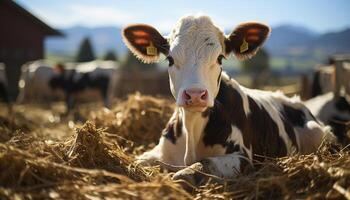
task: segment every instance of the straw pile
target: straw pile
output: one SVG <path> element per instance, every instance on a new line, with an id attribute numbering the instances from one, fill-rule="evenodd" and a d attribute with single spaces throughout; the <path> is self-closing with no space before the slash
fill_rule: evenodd
<path id="1" fill-rule="evenodd" d="M 338 147 L 325 144 L 318 152 L 308 155 L 296 155 L 288 157 L 275 159 L 268 159 L 253 170 L 248 170 L 238 177 L 223 184 L 218 184 L 209 182 L 190 193 L 186 192 L 179 184 L 170 180 L 172 174 L 160 171 L 158 167 L 142 167 L 135 164 L 135 152 L 139 153 L 143 144 L 155 142 L 158 138 L 163 126 L 158 124 L 165 123 L 170 116 L 173 106 L 166 100 L 136 94 L 128 97 L 126 101 L 119 102 L 111 112 L 101 111 L 92 114 L 92 121 L 76 128 L 73 135 L 60 139 L 46 138 L 33 133 L 41 130 L 21 129 L 27 122 L 17 120 L 17 124 L 5 123 L 0 123 L 0 135 L 7 135 L 8 139 L 0 141 L 0 199 L 167 199 L 313 199 L 350 199 L 350 152 L 349 147 Z M 143 143 L 142 139 L 147 140 L 146 136 L 137 136 L 141 133 L 146 134 L 154 139 Z M 147 123 L 141 121 L 147 119 Z M 41 127 L 31 127 L 37 129 Z"/>
<path id="2" fill-rule="evenodd" d="M 147 144 L 157 142 L 160 136 L 162 130 L 171 116 L 174 109 L 174 103 L 170 100 L 162 98 L 156 98 L 138 93 L 131 95 L 124 101 L 118 103 L 111 111 L 104 109 L 98 112 L 94 112 L 90 113 L 91 117 L 90 117 L 97 126 L 106 127 L 106 131 L 128 139 L 139 144 Z"/>
<path id="3" fill-rule="evenodd" d="M 68 140 L 62 142 L 44 141 L 37 138 L 31 138 L 29 143 L 23 140 L 25 136 L 22 134 L 16 135 L 17 139 L 11 140 L 5 143 L 0 143 L 0 199 L 31 198 L 36 198 L 43 199 L 54 198 L 75 199 L 116 197 L 121 198 L 136 198 L 151 199 L 156 195 L 167 195 L 175 197 L 179 196 L 190 196 L 177 185 L 170 181 L 168 175 L 160 176 L 158 167 L 154 167 L 142 168 L 134 164 L 134 160 L 133 156 L 125 154 L 123 150 L 117 143 L 111 142 L 110 134 L 106 133 L 103 129 L 96 128 L 92 123 L 88 122 L 84 126 L 76 129 L 76 134 Z M 154 195 L 154 191 L 160 192 Z"/>

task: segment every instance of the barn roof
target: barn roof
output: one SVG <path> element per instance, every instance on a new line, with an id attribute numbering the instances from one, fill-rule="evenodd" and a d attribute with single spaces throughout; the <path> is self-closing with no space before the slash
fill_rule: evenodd
<path id="1" fill-rule="evenodd" d="M 35 24 L 42 28 L 46 35 L 53 36 L 63 36 L 63 34 L 57 30 L 51 27 L 45 23 L 28 11 L 16 3 L 12 0 L 2 0 L 0 1 L 0 5 L 3 4 L 4 4 L 14 9 L 15 10 L 20 14 L 29 19 Z"/>

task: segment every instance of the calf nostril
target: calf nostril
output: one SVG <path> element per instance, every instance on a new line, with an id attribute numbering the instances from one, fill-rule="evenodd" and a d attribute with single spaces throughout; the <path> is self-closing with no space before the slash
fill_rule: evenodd
<path id="1" fill-rule="evenodd" d="M 208 95 L 208 94 L 207 90 L 203 91 L 201 94 L 201 98 L 202 100 L 206 100 Z"/>
<path id="2" fill-rule="evenodd" d="M 190 100 L 191 99 L 191 95 L 187 93 L 186 89 L 183 94 L 184 94 L 185 101 L 186 100 Z"/>

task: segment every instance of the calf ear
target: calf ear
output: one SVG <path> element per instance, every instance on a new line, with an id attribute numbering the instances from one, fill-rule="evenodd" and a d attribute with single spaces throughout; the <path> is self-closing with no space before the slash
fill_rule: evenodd
<path id="1" fill-rule="evenodd" d="M 167 55 L 169 51 L 169 44 L 167 40 L 154 28 L 148 25 L 140 24 L 136 24 L 128 26 L 122 30 L 122 34 L 123 40 L 126 45 L 137 58 L 146 63 L 152 63 L 158 61 L 160 53 Z"/>
<path id="2" fill-rule="evenodd" d="M 253 56 L 254 56 L 270 34 L 270 28 L 266 25 L 259 23 L 251 22 L 246 23 L 242 23 L 226 38 L 225 43 L 225 48 L 226 54 L 233 52 L 239 60 L 244 60 Z"/>

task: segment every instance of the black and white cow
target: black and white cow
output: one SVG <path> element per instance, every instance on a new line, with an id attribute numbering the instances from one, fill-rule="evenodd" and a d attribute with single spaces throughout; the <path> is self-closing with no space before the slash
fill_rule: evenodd
<path id="1" fill-rule="evenodd" d="M 32 61 L 27 63 L 22 66 L 20 79 L 19 82 L 19 94 L 17 98 L 17 103 L 41 102 L 49 102 L 55 100 L 59 100 L 63 99 L 63 94 L 59 91 L 55 91 L 50 88 L 49 83 L 50 79 L 54 76 L 54 72 L 53 65 L 48 62 L 44 60 L 38 60 Z"/>
<path id="2" fill-rule="evenodd" d="M 110 107 L 111 101 L 114 96 L 116 83 L 118 76 L 116 63 L 112 61 L 93 61 L 91 62 L 81 63 L 77 65 L 72 69 L 66 70 L 62 64 L 58 64 L 55 69 L 56 72 L 53 77 L 49 80 L 49 84 L 51 88 L 55 89 L 59 89 L 63 90 L 65 94 L 66 104 L 69 112 L 73 107 L 75 102 L 75 96 L 79 94 L 88 90 L 94 90 L 100 93 L 96 95 L 101 95 L 104 102 L 104 106 L 108 108 Z"/>
<path id="3" fill-rule="evenodd" d="M 342 96 L 336 97 L 333 92 L 329 92 L 329 93 L 315 97 L 305 102 L 305 104 L 315 116 L 317 118 L 325 124 L 331 126 L 332 132 L 336 135 L 340 142 L 345 145 L 350 143 L 350 134 L 348 137 L 347 135 L 350 131 L 350 97 Z"/>
<path id="4" fill-rule="evenodd" d="M 180 19 L 176 26 L 167 38 L 163 37 L 156 29 L 148 25 L 140 24 L 130 25 L 123 29 L 122 33 L 124 41 L 128 47 L 138 58 L 147 63 L 159 61 L 160 53 L 165 55 L 169 62 L 169 75 L 171 92 L 176 100 L 177 107 L 163 133 L 157 146 L 150 151 L 143 154 L 138 158 L 140 163 L 149 164 L 159 161 L 171 169 L 171 166 L 189 166 L 175 173 L 173 179 L 184 179 L 196 185 L 202 182 L 195 169 L 224 178 L 233 178 L 249 163 L 256 159 L 261 160 L 261 156 L 276 157 L 285 156 L 295 151 L 307 154 L 316 150 L 328 132 L 313 116 L 298 98 L 288 98 L 279 92 L 271 92 L 249 89 L 242 86 L 223 72 L 221 64 L 222 60 L 233 53 L 240 61 L 255 55 L 270 33 L 270 28 L 263 24 L 251 22 L 238 25 L 230 35 L 226 36 L 214 25 L 208 16 L 188 16 Z"/>
<path id="5" fill-rule="evenodd" d="M 2 63 L 0 63 L 0 101 L 2 101 L 7 104 L 8 108 L 8 109 L 11 113 L 12 108 L 8 91 L 8 86 L 5 69 L 5 65 Z"/>

